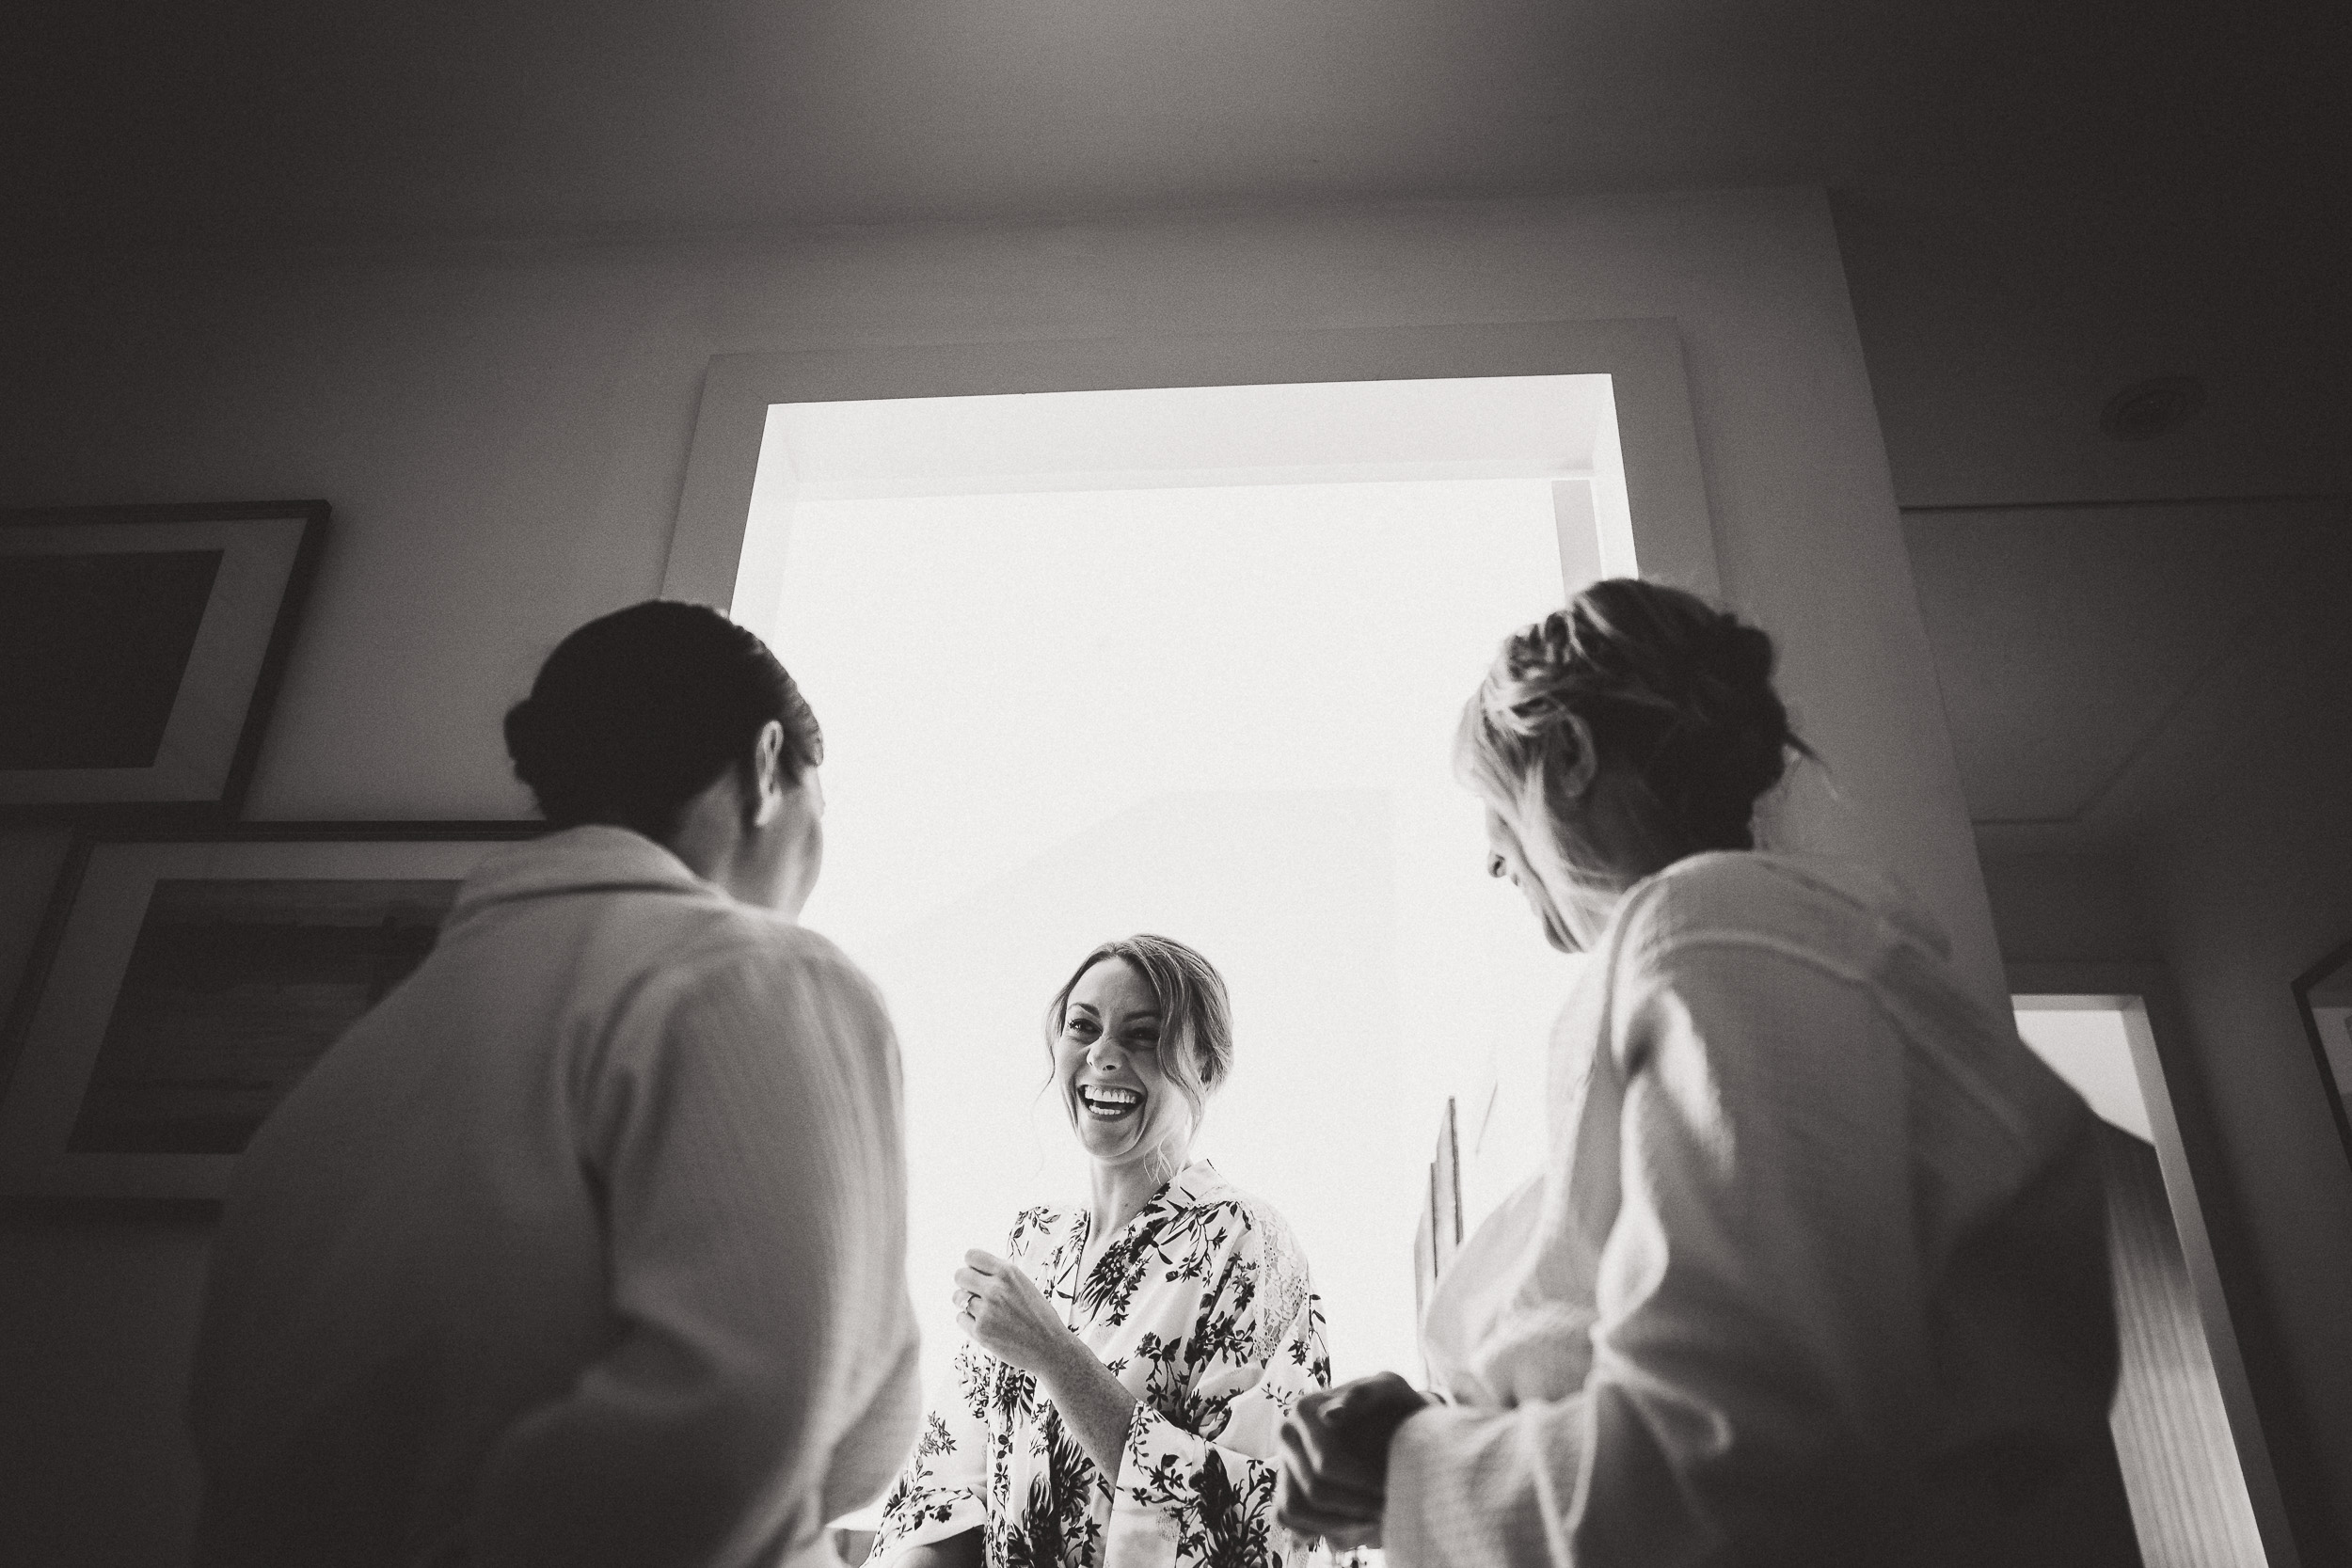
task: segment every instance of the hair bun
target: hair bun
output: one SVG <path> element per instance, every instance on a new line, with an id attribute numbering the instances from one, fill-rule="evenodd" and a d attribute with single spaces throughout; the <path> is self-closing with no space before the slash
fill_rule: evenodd
<path id="1" fill-rule="evenodd" d="M 780 721 L 787 740 L 780 765 L 785 782 L 791 783 L 821 758 L 821 736 L 813 715 L 787 673 L 756 636 L 707 607 L 655 599 L 600 617 L 575 630 L 549 655 L 528 694 L 509 707 L 501 726 L 516 775 L 533 792 L 548 821 L 561 828 L 596 821 L 631 828 L 658 840 L 667 837 L 686 802 L 731 766 L 744 762 L 765 723 Z"/>
<path id="2" fill-rule="evenodd" d="M 508 751 L 517 775 L 527 784 L 532 783 L 532 774 L 538 770 L 546 737 L 546 711 L 528 695 L 510 706 L 503 719 L 502 729 Z"/>
<path id="3" fill-rule="evenodd" d="M 1572 760 L 1569 717 L 1582 721 L 1601 759 L 1633 768 L 1662 813 L 1660 827 L 1692 849 L 1750 847 L 1755 801 L 1783 777 L 1790 750 L 1804 752 L 1772 682 L 1776 650 L 1769 635 L 1688 593 L 1630 578 L 1591 583 L 1566 607 L 1508 638 L 1474 705 L 1475 727 L 1465 719 L 1473 775 L 1503 788 Z"/>
<path id="4" fill-rule="evenodd" d="M 1776 651 L 1771 638 L 1758 629 L 1740 623 L 1726 612 L 1718 623 L 1710 660 L 1720 680 L 1749 694 L 1770 689 L 1776 662 Z"/>

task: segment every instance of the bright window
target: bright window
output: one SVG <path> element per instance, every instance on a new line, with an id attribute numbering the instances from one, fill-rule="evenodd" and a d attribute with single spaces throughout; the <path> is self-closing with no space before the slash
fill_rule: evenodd
<path id="1" fill-rule="evenodd" d="M 1572 977 L 1510 887 L 1487 880 L 1478 805 L 1451 777 L 1454 719 L 1505 632 L 1557 607 L 1589 541 L 1563 541 L 1557 473 L 1252 484 L 1227 464 L 1215 483 L 1025 490 L 796 497 L 772 616 L 749 615 L 803 686 L 827 732 L 828 864 L 804 917 L 865 965 L 887 995 L 905 1052 L 912 1196 L 911 1270 L 933 1388 L 958 1338 L 946 1307 L 949 1275 L 967 1246 L 1000 1248 L 1013 1212 L 1037 1200 L 1083 1200 L 1085 1166 L 1046 1081 L 1041 1010 L 1080 957 L 1104 938 L 1150 929 L 1193 943 L 1223 971 L 1234 1001 L 1237 1072 L 1214 1103 L 1196 1150 L 1286 1214 L 1306 1250 L 1327 1311 L 1337 1375 L 1417 1367 L 1410 1247 L 1441 1105 L 1458 1098 L 1470 1217 L 1537 1158 L 1543 1037 Z"/>

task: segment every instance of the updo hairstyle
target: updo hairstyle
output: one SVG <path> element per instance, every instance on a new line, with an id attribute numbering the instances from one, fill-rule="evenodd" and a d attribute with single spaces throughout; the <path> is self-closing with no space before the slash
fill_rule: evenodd
<path id="1" fill-rule="evenodd" d="M 1230 1006 L 1224 981 L 1211 963 L 1194 948 L 1171 939 L 1148 933 L 1105 942 L 1087 956 L 1051 1001 L 1044 1020 L 1049 1054 L 1064 1027 L 1070 996 L 1085 974 L 1098 963 L 1123 958 L 1143 976 L 1156 999 L 1162 1015 L 1157 1065 L 1191 1108 L 1195 1128 L 1200 1124 L 1210 1094 L 1230 1076 L 1233 1055 Z"/>
<path id="2" fill-rule="evenodd" d="M 1647 799 L 1637 802 L 1646 827 L 1674 858 L 1703 851 L 1753 849 L 1755 804 L 1782 779 L 1789 753 L 1812 754 L 1793 731 L 1772 680 L 1776 653 L 1770 636 L 1685 591 L 1623 577 L 1592 583 L 1562 610 L 1511 635 L 1462 715 L 1455 761 L 1467 783 L 1492 800 L 1519 805 L 1539 782 L 1549 826 L 1565 849 L 1578 840 L 1561 786 L 1578 759 L 1571 713 L 1588 724 L 1600 766 L 1623 768 Z"/>
<path id="3" fill-rule="evenodd" d="M 593 620 L 567 636 L 546 659 L 528 695 L 504 716 L 504 736 L 516 774 L 532 792 L 546 819 L 558 829 L 594 823 L 619 825 L 663 843 L 676 832 L 685 805 L 734 765 L 753 766 L 756 736 L 771 720 L 783 724 L 780 780 L 788 786 L 822 759 L 822 739 L 816 719 L 789 676 L 758 637 L 706 606 L 653 599 Z"/>

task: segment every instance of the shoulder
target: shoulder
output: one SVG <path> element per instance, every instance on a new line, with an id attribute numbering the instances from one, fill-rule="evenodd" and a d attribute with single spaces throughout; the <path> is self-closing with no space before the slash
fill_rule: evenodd
<path id="1" fill-rule="evenodd" d="M 669 1054 L 690 1041 L 734 1046 L 812 1064 L 819 1059 L 883 1066 L 895 1060 L 895 1037 L 882 999 L 869 979 L 828 940 L 780 916 L 723 899 L 674 912 L 664 939 L 630 953 L 632 971 L 620 985 L 616 1006 L 599 1031 L 608 1038 L 604 1060 Z"/>
<path id="2" fill-rule="evenodd" d="M 1748 852 L 1711 852 L 1684 859 L 1630 890 L 1613 926 L 1611 966 L 1619 972 L 1650 970 L 1702 951 L 1745 950 L 1772 954 L 1858 979 L 1876 971 L 1893 949 L 1907 948 L 1944 960 L 1949 944 L 1940 927 L 1890 879 L 1869 868 L 1824 857 Z"/>
<path id="3" fill-rule="evenodd" d="M 1247 1360 L 1264 1364 L 1305 1312 L 1311 1314 L 1314 1298 L 1306 1258 L 1285 1218 L 1270 1203 L 1219 1180 L 1216 1190 L 1200 1205 L 1211 1237 L 1222 1246 L 1221 1259 L 1206 1275 L 1215 1303 L 1204 1299 L 1204 1311 L 1230 1311 L 1234 1324 L 1248 1330 Z"/>
<path id="4" fill-rule="evenodd" d="M 743 905 L 728 905 L 711 911 L 689 942 L 672 958 L 671 972 L 685 997 L 737 990 L 767 993 L 778 999 L 880 1014 L 881 995 L 869 978 L 830 940 L 780 915 Z"/>
<path id="5" fill-rule="evenodd" d="M 710 908 L 693 937 L 689 962 L 713 966 L 739 965 L 750 970 L 864 984 L 864 977 L 853 963 L 831 940 L 780 913 L 726 900 Z"/>
<path id="6" fill-rule="evenodd" d="M 1205 1163 L 1185 1174 L 1195 1223 L 1232 1254 L 1261 1268 L 1304 1280 L 1308 1272 L 1306 1257 L 1286 1219 L 1271 1203 L 1232 1183 Z"/>

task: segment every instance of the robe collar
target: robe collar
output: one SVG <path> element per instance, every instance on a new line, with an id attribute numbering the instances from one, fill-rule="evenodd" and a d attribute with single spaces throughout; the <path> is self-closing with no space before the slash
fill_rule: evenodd
<path id="1" fill-rule="evenodd" d="M 452 933 L 493 907 L 522 901 L 593 893 L 654 893 L 707 900 L 726 900 L 727 895 L 698 877 L 667 848 L 632 830 L 608 825 L 587 825 L 560 831 L 495 853 L 481 861 L 461 888 L 443 928 Z"/>

